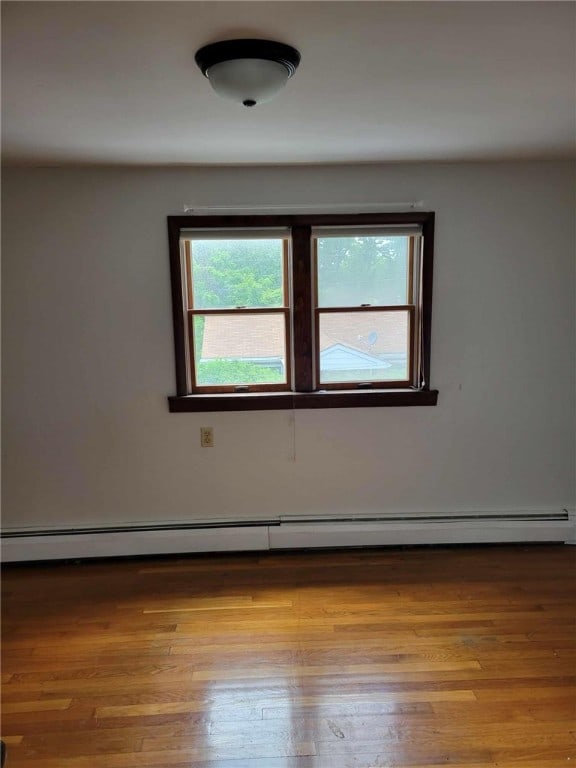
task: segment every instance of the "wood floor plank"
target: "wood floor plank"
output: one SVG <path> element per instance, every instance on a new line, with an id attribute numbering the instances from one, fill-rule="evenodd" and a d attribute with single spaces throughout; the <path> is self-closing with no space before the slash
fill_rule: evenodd
<path id="1" fill-rule="evenodd" d="M 24 737 L 21 735 L 3 735 L 3 740 L 6 746 L 13 746 L 18 745 L 22 743 Z"/>
<path id="2" fill-rule="evenodd" d="M 5 702 L 2 707 L 3 714 L 29 712 L 37 712 L 45 710 L 60 710 L 69 709 L 72 699 L 46 699 L 44 700 L 37 700 L 14 702 Z"/>

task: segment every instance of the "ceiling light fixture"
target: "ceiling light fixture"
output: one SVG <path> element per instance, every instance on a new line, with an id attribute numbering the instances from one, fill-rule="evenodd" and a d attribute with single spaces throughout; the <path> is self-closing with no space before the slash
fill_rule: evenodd
<path id="1" fill-rule="evenodd" d="M 282 89 L 295 72 L 300 62 L 300 54 L 295 48 L 279 42 L 257 39 L 236 39 L 209 44 L 199 49 L 195 56 L 195 60 L 201 71 L 208 79 L 215 92 L 222 97 L 231 99 L 247 107 L 251 107 L 270 100 Z"/>

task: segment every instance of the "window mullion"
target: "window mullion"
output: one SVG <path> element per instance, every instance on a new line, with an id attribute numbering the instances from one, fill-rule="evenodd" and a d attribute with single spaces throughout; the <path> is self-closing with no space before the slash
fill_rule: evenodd
<path id="1" fill-rule="evenodd" d="M 293 306 L 293 330 L 294 386 L 296 391 L 303 392 L 310 392 L 314 390 L 313 364 L 313 314 L 312 289 L 311 226 L 294 226 L 292 230 L 292 284 Z"/>

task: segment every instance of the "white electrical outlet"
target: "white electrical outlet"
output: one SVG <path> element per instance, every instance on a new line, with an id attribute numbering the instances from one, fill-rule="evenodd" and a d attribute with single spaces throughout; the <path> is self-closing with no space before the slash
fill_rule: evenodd
<path id="1" fill-rule="evenodd" d="M 205 448 L 210 447 L 214 447 L 214 433 L 212 427 L 200 427 L 200 441 L 201 447 Z"/>

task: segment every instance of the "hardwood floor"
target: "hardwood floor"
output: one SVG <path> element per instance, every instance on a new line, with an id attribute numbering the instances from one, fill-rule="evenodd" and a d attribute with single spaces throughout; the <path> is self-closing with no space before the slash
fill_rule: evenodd
<path id="1" fill-rule="evenodd" d="M 368 768 L 400 766 L 555 768 L 576 765 L 576 668 L 575 583 L 576 548 L 565 546 L 526 546 L 263 554 L 5 567 L 3 579 L 3 737 L 9 746 L 6 768 Z"/>

